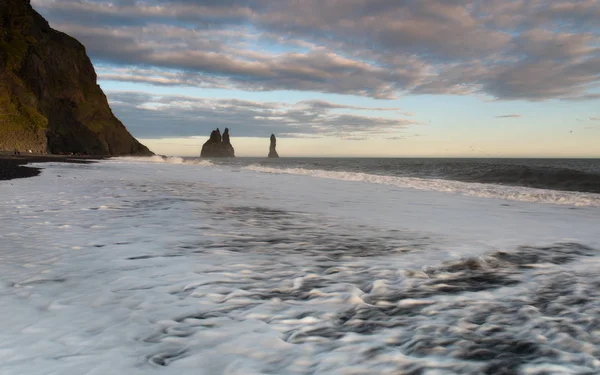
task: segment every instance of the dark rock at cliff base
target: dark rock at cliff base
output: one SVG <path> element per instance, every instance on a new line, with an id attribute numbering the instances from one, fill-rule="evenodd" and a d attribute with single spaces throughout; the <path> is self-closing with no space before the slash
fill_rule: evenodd
<path id="1" fill-rule="evenodd" d="M 279 156 L 276 150 L 276 138 L 274 134 L 271 134 L 270 141 L 270 147 L 268 157 L 271 158 L 278 158 Z"/>
<path id="2" fill-rule="evenodd" d="M 212 131 L 209 140 L 206 142 L 204 144 L 201 151 L 201 157 L 234 157 L 234 149 L 230 142 L 229 129 L 226 127 L 222 136 L 218 128 Z"/>
<path id="3" fill-rule="evenodd" d="M 97 84 L 97 76 L 83 45 L 73 38 L 50 27 L 47 21 L 32 8 L 28 0 L 0 0 L 0 150 L 31 150 L 36 153 L 66 153 L 104 155 L 153 155 L 150 151 L 133 137 L 113 114 L 103 92 Z"/>

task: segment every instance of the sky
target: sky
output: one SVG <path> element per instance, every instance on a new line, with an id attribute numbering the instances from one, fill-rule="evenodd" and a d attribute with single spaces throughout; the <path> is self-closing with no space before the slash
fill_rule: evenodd
<path id="1" fill-rule="evenodd" d="M 49 21 L 51 26 L 82 41 L 97 71 L 99 83 L 106 94 L 112 109 L 132 134 L 158 154 L 185 156 L 198 156 L 212 129 L 229 127 L 236 156 L 267 156 L 270 134 L 276 134 L 279 156 L 457 157 L 600 157 L 600 0 L 489 0 L 473 1 L 451 0 L 31 0 L 31 5 Z"/>

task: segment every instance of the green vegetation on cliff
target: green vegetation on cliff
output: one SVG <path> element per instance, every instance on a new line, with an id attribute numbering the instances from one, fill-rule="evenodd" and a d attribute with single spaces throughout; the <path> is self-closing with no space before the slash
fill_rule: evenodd
<path id="1" fill-rule="evenodd" d="M 97 84 L 97 76 L 83 46 L 74 38 L 50 28 L 48 24 L 30 5 L 28 0 L 0 0 L 0 150 L 30 149 L 36 152 L 61 153 L 83 153 L 99 155 L 148 155 L 153 154 L 132 136 L 110 110 L 106 97 Z"/>

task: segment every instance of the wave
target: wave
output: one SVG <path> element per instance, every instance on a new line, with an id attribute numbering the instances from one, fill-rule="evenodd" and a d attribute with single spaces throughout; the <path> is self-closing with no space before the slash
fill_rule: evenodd
<path id="1" fill-rule="evenodd" d="M 468 196 L 503 199 L 517 201 L 578 206 L 585 206 L 600 207 L 600 194 L 560 191 L 518 186 L 512 186 L 473 182 L 464 182 L 451 180 L 427 178 L 388 176 L 357 172 L 348 172 L 298 168 L 273 168 L 252 164 L 243 169 L 264 173 L 302 175 L 314 177 L 348 181 L 363 182 L 395 186 L 395 187 L 460 194 Z"/>
<path id="2" fill-rule="evenodd" d="M 448 172 L 448 177 L 465 182 L 475 182 L 493 184 L 514 185 L 556 190 L 569 191 L 575 191 L 591 193 L 600 193 L 600 175 L 596 173 L 568 168 L 560 167 L 515 165 L 494 163 L 493 165 L 475 164 L 472 168 L 461 168 Z"/>
<path id="3" fill-rule="evenodd" d="M 143 163 L 175 164 L 199 165 L 202 166 L 211 166 L 215 165 L 209 160 L 201 159 L 185 159 L 181 157 L 171 156 L 167 157 L 155 155 L 148 157 L 130 157 L 132 156 L 112 158 L 108 160 L 112 162 Z"/>

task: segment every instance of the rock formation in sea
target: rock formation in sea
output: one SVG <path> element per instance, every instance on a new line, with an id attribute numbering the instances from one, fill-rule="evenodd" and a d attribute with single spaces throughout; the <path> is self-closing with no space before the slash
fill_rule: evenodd
<path id="1" fill-rule="evenodd" d="M 270 141 L 270 147 L 268 157 L 271 158 L 278 158 L 279 156 L 276 150 L 276 138 L 274 134 L 271 134 Z"/>
<path id="2" fill-rule="evenodd" d="M 151 151 L 136 140 L 113 114 L 105 96 L 98 84 L 96 73 L 83 45 L 73 38 L 50 27 L 47 21 L 31 7 L 29 0 L 0 0 L 0 130 L 0 150 L 31 150 L 37 153 L 77 153 L 95 155 L 152 155 Z"/>
<path id="3" fill-rule="evenodd" d="M 234 157 L 234 149 L 230 142 L 229 129 L 226 127 L 222 136 L 218 128 L 211 132 L 209 140 L 205 142 L 202 148 L 201 153 L 201 157 Z"/>

